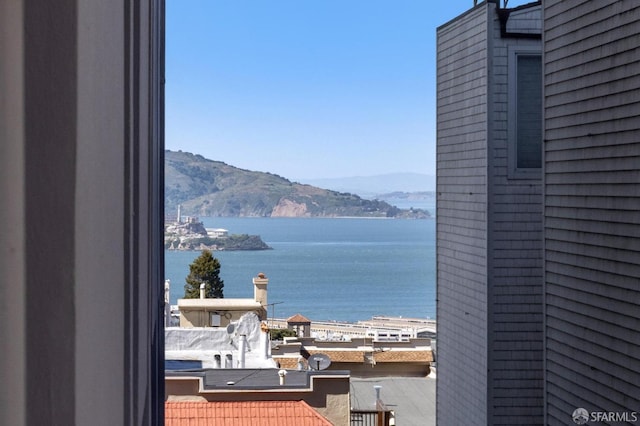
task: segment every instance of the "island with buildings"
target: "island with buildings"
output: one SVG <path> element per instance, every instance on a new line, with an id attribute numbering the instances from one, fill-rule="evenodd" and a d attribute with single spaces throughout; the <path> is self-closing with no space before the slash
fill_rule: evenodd
<path id="1" fill-rule="evenodd" d="M 168 250 L 209 250 L 213 251 L 228 250 L 265 250 L 272 249 L 258 235 L 238 234 L 229 234 L 228 230 L 220 228 L 205 228 L 203 223 L 198 217 L 181 215 L 180 205 L 176 216 L 166 216 L 164 228 L 164 247 Z"/>

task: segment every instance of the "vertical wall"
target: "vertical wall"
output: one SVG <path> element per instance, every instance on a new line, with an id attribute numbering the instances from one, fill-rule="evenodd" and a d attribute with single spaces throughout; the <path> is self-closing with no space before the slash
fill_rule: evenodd
<path id="1" fill-rule="evenodd" d="M 575 408 L 582 407 L 590 411 L 639 411 L 640 403 L 640 257 L 640 57 L 637 50 L 640 45 L 640 3 L 631 1 L 548 0 L 544 2 L 545 76 L 545 255 L 546 405 L 547 425 L 567 425 Z"/>
<path id="2" fill-rule="evenodd" d="M 0 246 L 0 337 L 4 352 L 0 360 L 0 425 L 66 425 L 161 424 L 163 415 L 162 250 L 162 3 L 150 0 L 138 2 L 58 1 L 25 0 L 0 3 L 0 136 L 0 196 L 3 200 L 0 218 L 3 228 Z"/>
<path id="3" fill-rule="evenodd" d="M 487 84 L 488 80 L 487 59 L 488 4 L 482 4 L 460 17 L 438 28 L 437 33 L 437 292 L 438 349 L 437 414 L 439 424 L 487 424 L 487 160 Z"/>
<path id="4" fill-rule="evenodd" d="M 50 391 L 60 384 L 71 384 L 76 380 L 75 361 L 76 336 L 74 332 L 76 315 L 74 293 L 75 267 L 75 240 L 74 236 L 76 191 L 78 187 L 75 178 L 77 141 L 77 82 L 76 78 L 77 44 L 77 10 L 73 1 L 64 0 L 54 5 L 26 1 L 24 9 L 26 28 L 24 42 L 24 124 L 24 147 L 25 253 L 25 281 L 26 385 L 27 401 L 42 401 L 42 411 L 26 410 L 27 424 L 44 424 L 50 419 L 70 420 L 75 418 L 76 388 L 68 387 L 65 398 Z M 49 236 L 50 228 L 57 228 Z"/>
<path id="5" fill-rule="evenodd" d="M 26 420 L 25 406 L 27 397 L 25 379 L 26 362 L 25 309 L 26 256 L 25 247 L 25 213 L 24 116 L 24 35 L 22 29 L 24 14 L 22 4 L 17 2 L 0 1 L 0 196 L 3 201 L 0 210 L 0 223 L 2 227 L 0 234 L 0 342 L 2 342 L 2 355 L 0 359 L 0 425 L 24 425 Z"/>
<path id="6" fill-rule="evenodd" d="M 515 85 L 515 52 L 540 53 L 542 48 L 540 37 L 531 37 L 526 35 L 541 35 L 541 5 L 515 9 L 510 12 L 507 28 L 512 35 L 502 35 L 497 13 L 490 14 L 493 21 L 489 51 L 491 56 L 489 141 L 489 248 L 489 320 L 488 345 L 489 354 L 488 393 L 490 397 L 488 425 L 543 424 L 543 397 L 542 254 L 542 173 L 540 169 L 523 173 L 514 172 L 516 151 L 515 101 L 518 96 Z"/>

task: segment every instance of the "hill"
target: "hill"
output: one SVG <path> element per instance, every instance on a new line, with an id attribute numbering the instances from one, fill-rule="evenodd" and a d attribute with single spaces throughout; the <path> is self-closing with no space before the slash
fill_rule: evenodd
<path id="1" fill-rule="evenodd" d="M 240 169 L 221 162 L 207 159 L 202 156 L 180 151 L 167 151 L 165 153 L 165 212 L 176 212 L 178 204 L 182 205 L 182 212 L 187 215 L 237 217 L 374 217 L 427 218 L 429 213 L 421 210 L 403 210 L 379 200 L 366 200 L 354 194 L 323 189 L 309 185 L 292 182 L 278 175 Z"/>
<path id="2" fill-rule="evenodd" d="M 430 191 L 435 191 L 435 176 L 417 173 L 410 173 L 396 173 L 368 176 L 359 176 L 336 178 L 314 179 L 301 179 L 302 182 L 312 185 L 344 192 L 352 192 L 366 198 L 380 198 L 379 194 L 402 192 L 403 193 L 422 193 Z"/>

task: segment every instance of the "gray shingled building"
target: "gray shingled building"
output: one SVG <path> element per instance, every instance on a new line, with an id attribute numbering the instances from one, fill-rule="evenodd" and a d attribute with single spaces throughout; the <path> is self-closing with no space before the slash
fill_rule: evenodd
<path id="1" fill-rule="evenodd" d="M 483 3 L 438 28 L 437 125 L 437 156 L 438 374 L 438 408 L 440 424 L 468 424 L 470 417 L 481 424 L 541 423 L 543 414 L 542 359 L 542 195 L 541 147 L 541 5 L 535 3 L 506 11 L 491 3 Z"/>
<path id="2" fill-rule="evenodd" d="M 640 411 L 640 50 L 640 1 L 599 1 L 556 0 L 544 2 L 545 172 L 544 218 L 545 222 L 545 348 L 546 424 L 565 424 L 575 409 L 584 408 L 591 413 L 590 420 L 602 419 L 601 413 L 611 413 L 633 421 L 632 411 Z M 609 419 L 606 423 L 621 424 Z"/>
<path id="3" fill-rule="evenodd" d="M 640 55 L 640 3 L 623 1 L 549 0 L 504 10 L 498 2 L 483 2 L 438 28 L 438 180 L 437 184 L 438 348 L 437 416 L 439 424 L 570 424 L 575 409 L 584 408 L 591 421 L 604 418 L 609 424 L 632 420 L 640 408 L 640 255 Z"/>

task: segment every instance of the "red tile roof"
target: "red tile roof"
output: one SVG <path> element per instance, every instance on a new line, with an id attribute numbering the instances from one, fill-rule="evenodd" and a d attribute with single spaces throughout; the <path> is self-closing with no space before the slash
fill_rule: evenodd
<path id="1" fill-rule="evenodd" d="M 165 403 L 165 426 L 208 426 L 213 425 L 256 426 L 331 426 L 330 422 L 319 414 L 304 401 L 249 401 L 227 402 L 169 402 Z"/>
<path id="2" fill-rule="evenodd" d="M 373 356 L 376 362 L 391 363 L 408 363 L 412 362 L 425 363 L 433 362 L 433 353 L 429 350 L 401 350 L 379 351 L 374 352 L 354 349 L 355 350 L 332 350 L 324 347 L 322 351 L 312 349 L 307 351 L 311 354 L 319 353 L 321 352 L 329 356 L 332 362 L 347 363 L 361 363 L 365 362 L 367 356 Z M 293 356 L 274 356 L 274 358 L 279 364 L 280 368 L 293 369 L 297 368 L 298 355 Z"/>
<path id="3" fill-rule="evenodd" d="M 298 313 L 290 317 L 285 321 L 288 323 L 311 323 L 311 321 L 309 319 Z"/>

